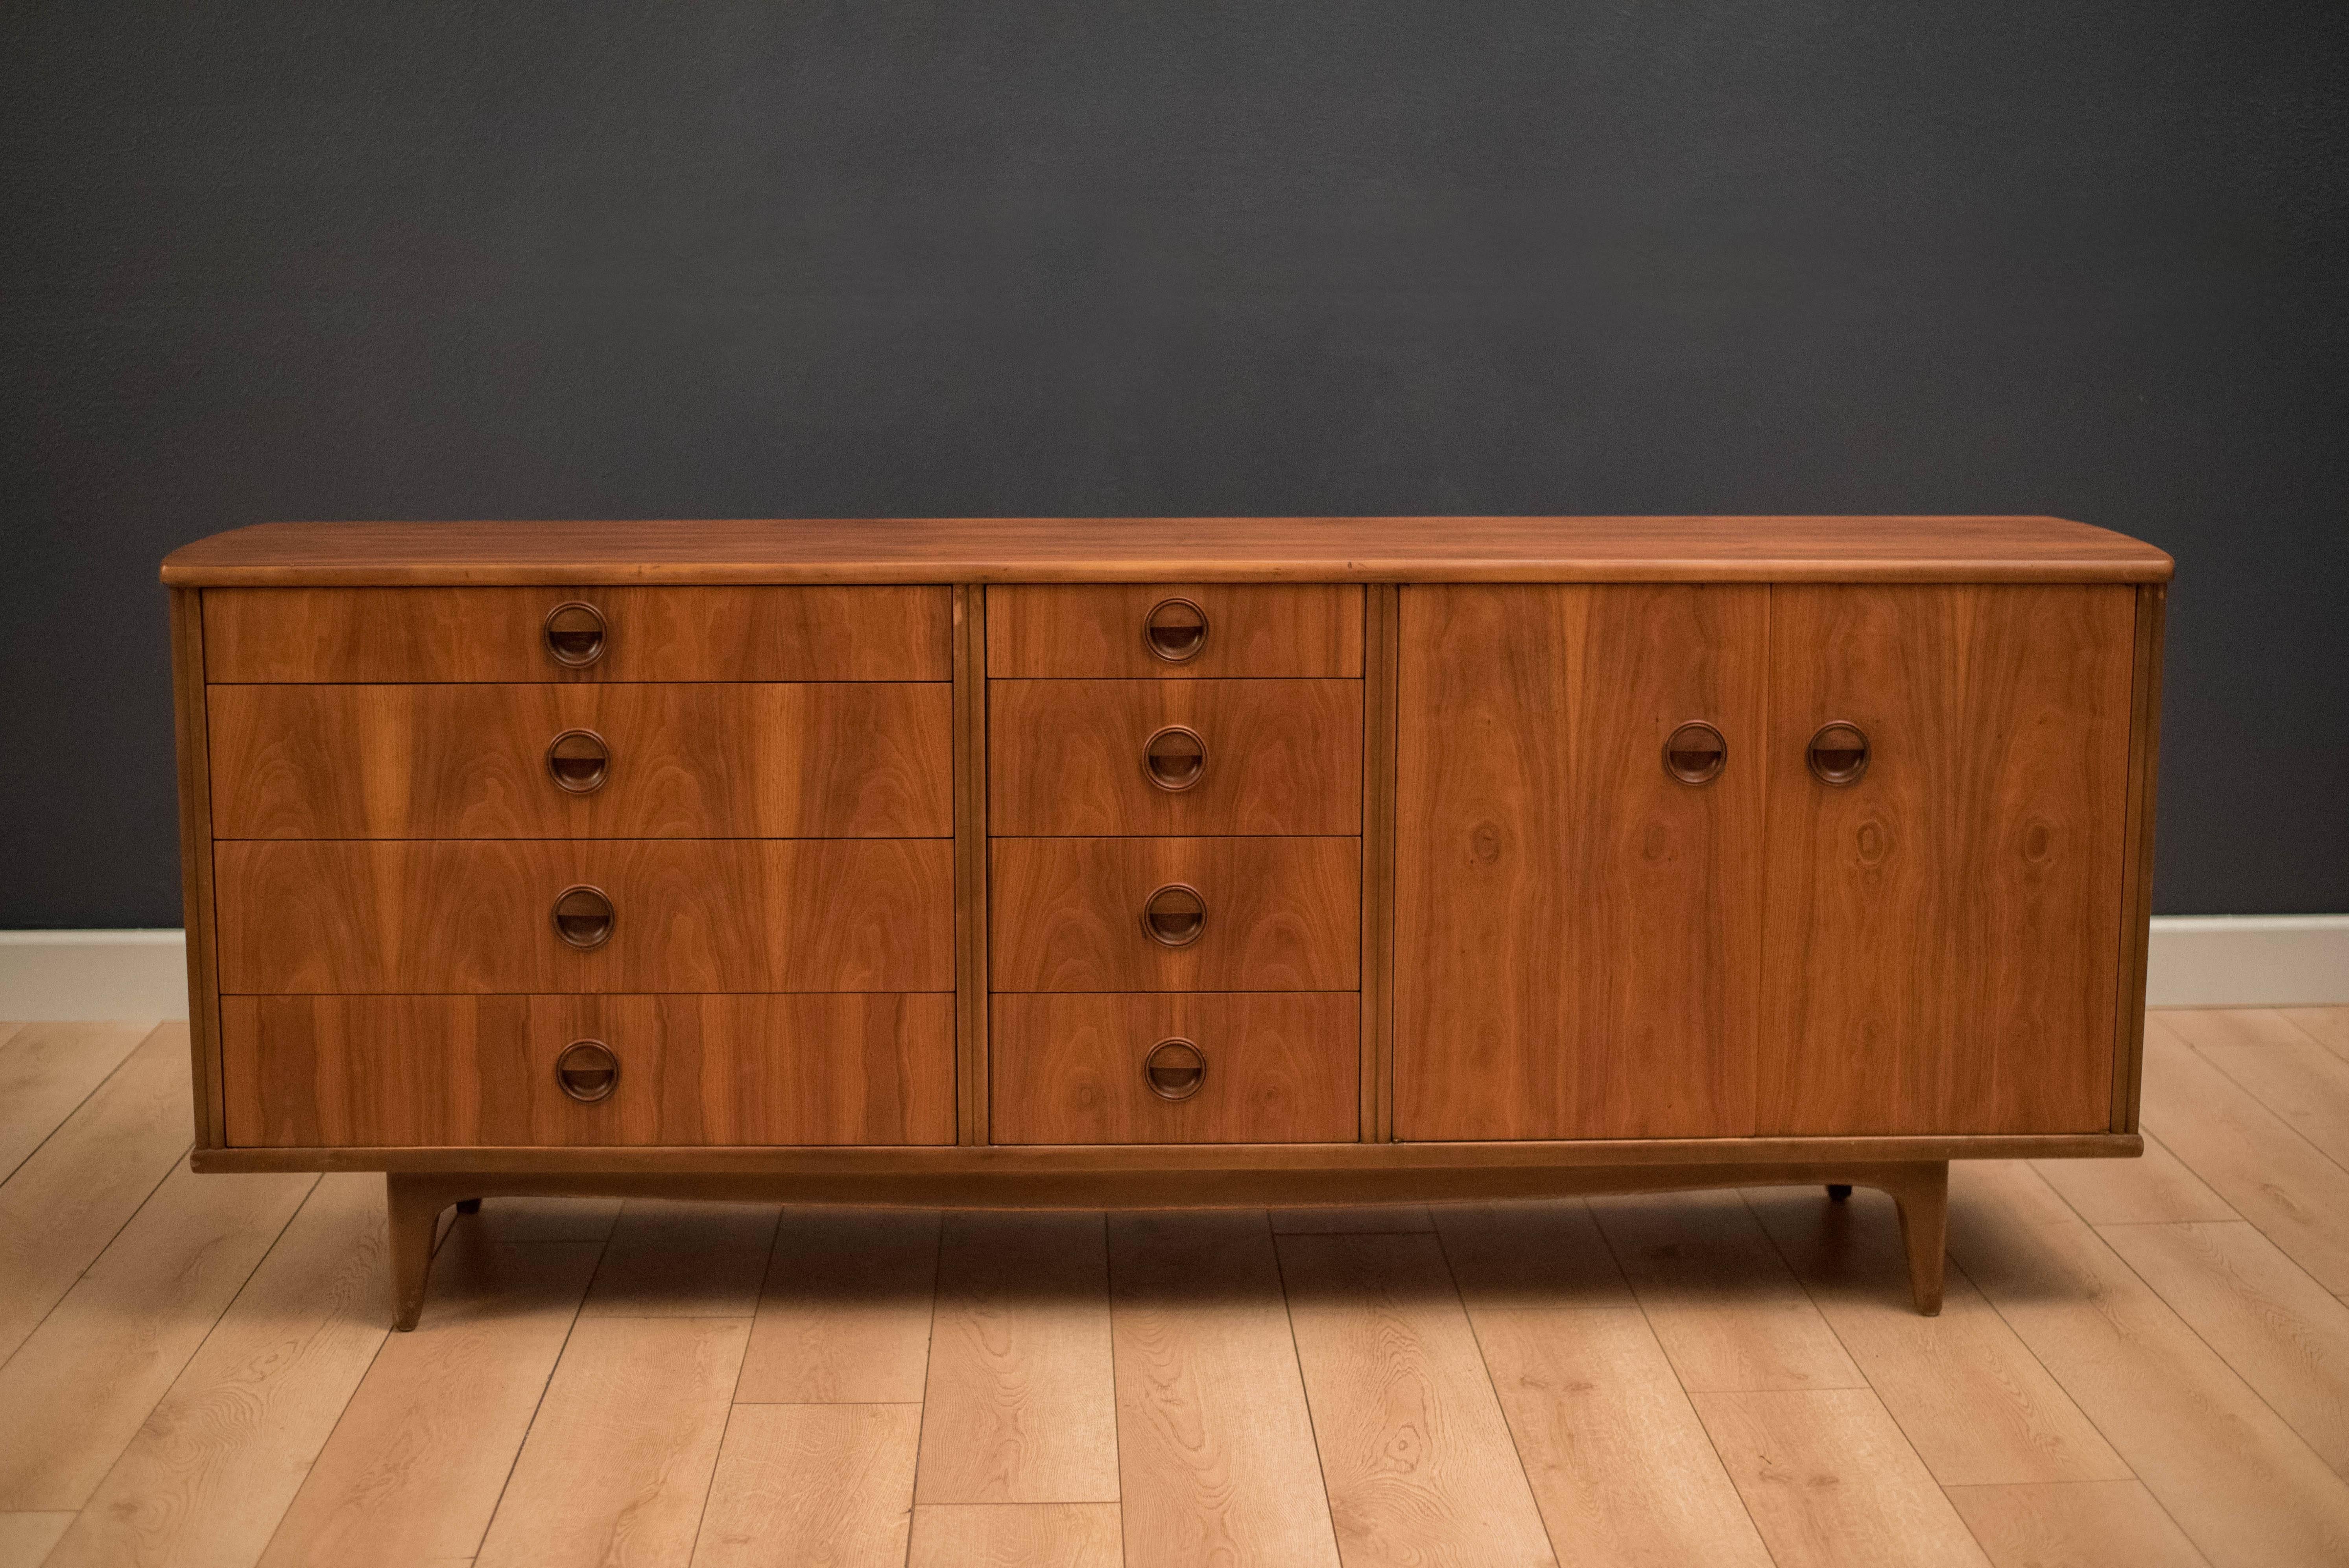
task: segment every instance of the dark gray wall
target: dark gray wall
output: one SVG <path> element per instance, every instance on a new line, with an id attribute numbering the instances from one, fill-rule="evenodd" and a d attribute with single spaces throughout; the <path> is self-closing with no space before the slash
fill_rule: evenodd
<path id="1" fill-rule="evenodd" d="M 260 519 L 1058 513 L 2048 511 L 2133 531 L 2176 553 L 2157 903 L 2164 912 L 2349 910 L 2349 5 L 2048 0 L 1299 3 L 578 4 L 118 5 L 67 0 L 0 9 L 0 926 L 177 924 L 170 712 L 157 558 L 186 539 Z"/>

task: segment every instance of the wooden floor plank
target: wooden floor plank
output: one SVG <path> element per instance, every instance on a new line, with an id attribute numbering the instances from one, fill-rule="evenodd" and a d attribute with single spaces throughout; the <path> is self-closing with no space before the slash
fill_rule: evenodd
<path id="1" fill-rule="evenodd" d="M 151 1025 L 108 1023 L 52 1023 L 24 1026 L 0 1024 L 0 1181 L 5 1181 L 123 1060 L 153 1028 Z"/>
<path id="2" fill-rule="evenodd" d="M 2123 1480 L 2130 1470 L 1961 1270 L 1949 1271 L 1942 1313 L 1929 1318 L 1916 1313 L 1909 1292 L 1896 1214 L 1890 1198 L 1865 1189 L 1837 1203 L 1816 1191 L 1780 1188 L 1751 1191 L 1746 1199 L 1835 1332 L 1938 1482 L 1946 1485 Z"/>
<path id="3" fill-rule="evenodd" d="M 1502 1568 L 1556 1563 L 1541 1518 L 1436 1237 L 1407 1234 L 1284 1235 L 1277 1244 L 1339 1549 L 1347 1567 L 1452 1563 Z"/>
<path id="4" fill-rule="evenodd" d="M 1702 1563 L 1710 1568 L 1767 1568 L 1772 1561 L 1659 1343 L 1583 1202 L 1444 1205 L 1435 1212 L 1444 1248 L 1549 1537 L 1573 1564 L 1607 1568 Z"/>
<path id="5" fill-rule="evenodd" d="M 2349 1165 L 2349 1061 L 2276 1019 L 2280 1037 L 2259 1045 L 2195 1046 L 2195 1049 L 2338 1164 Z"/>
<path id="6" fill-rule="evenodd" d="M 2277 1010 L 2256 1007 L 2198 1009 L 2172 1008 L 2148 1013 L 2147 1018 L 2197 1047 L 2251 1047 L 2305 1038 L 2307 1033 Z"/>
<path id="7" fill-rule="evenodd" d="M 154 1027 L 128 1057 L 0 1186 L 0 1360 L 14 1353 L 148 1198 L 190 1146 L 193 1130 L 186 1025 Z"/>
<path id="8" fill-rule="evenodd" d="M 918 1404 L 738 1405 L 730 1418 L 692 1562 L 694 1568 L 836 1568 L 903 1563 L 906 1558 L 921 1414 Z"/>
<path id="9" fill-rule="evenodd" d="M 917 1502 L 975 1503 L 1114 1501 L 1118 1495 L 1113 1371 L 1103 1222 L 1098 1213 L 955 1213 L 946 1216 L 942 1232 L 916 1494 Z"/>
<path id="10" fill-rule="evenodd" d="M 2349 1557 L 2349 1487 L 2085 1223 L 2015 1225 L 2002 1210 L 1961 1189 L 1953 1194 L 1950 1233 L 1956 1260 L 2192 1541 L 2216 1565 L 2304 1564 Z"/>
<path id="11" fill-rule="evenodd" d="M 736 1398 L 738 1403 L 919 1403 L 923 1398 L 928 1360 L 940 1220 L 936 1212 L 795 1209 L 785 1210 L 778 1228 Z"/>
<path id="12" fill-rule="evenodd" d="M 597 1262 L 594 1243 L 506 1243 L 489 1241 L 469 1228 L 444 1247 L 435 1262 L 433 1310 L 414 1332 L 392 1336 L 368 1369 L 268 1545 L 263 1568 L 401 1568 L 418 1563 L 471 1559 L 479 1547 Z"/>
<path id="13" fill-rule="evenodd" d="M 1338 1207 L 1275 1209 L 1269 1212 L 1270 1228 L 1274 1234 L 1315 1234 L 1430 1233 L 1435 1226 L 1425 1205 L 1362 1204 Z"/>
<path id="14" fill-rule="evenodd" d="M 1185 1568 L 1208 1562 L 1234 1568 L 1337 1568 L 1339 1559 L 1271 1235 L 1263 1212 L 1113 1215 L 1109 1220 L 1111 1299 L 1117 1396 L 1117 1437 L 1126 1568 Z"/>
<path id="15" fill-rule="evenodd" d="M 2094 1224 L 2234 1220 L 2241 1217 L 2158 1139 L 2148 1135 L 2140 1159 L 2067 1159 L 2033 1161 L 2033 1168 L 2080 1217 Z"/>
<path id="16" fill-rule="evenodd" d="M 2328 1289 L 2349 1292 L 2349 1171 L 2327 1157 L 2209 1061 L 2167 1030 L 2153 1014 L 2147 1023 L 2143 1116 L 2146 1125 L 2226 1202 Z"/>
<path id="17" fill-rule="evenodd" d="M 908 1568 L 1118 1568 L 1120 1545 L 1119 1507 L 1114 1503 L 1044 1504 L 1013 1505 L 926 1505 L 916 1509 Z"/>
<path id="18" fill-rule="evenodd" d="M 1996 1568 L 2204 1568 L 2207 1562 L 2139 1481 L 2130 1480 L 1968 1486 L 1947 1488 L 1951 1501 Z"/>
<path id="19" fill-rule="evenodd" d="M 1837 1568 L 1864 1563 L 1900 1563 L 1906 1568 L 1981 1568 L 1986 1559 L 1948 1500 L 1871 1389 L 1827 1389 L 1704 1392 L 1693 1396 L 1698 1411 L 1780 1568 Z"/>
<path id="20" fill-rule="evenodd" d="M 2345 1057 L 2349 1057 L 2349 1006 L 2285 1008 L 2277 1010 L 2280 1016 L 2307 1035 Z"/>
<path id="21" fill-rule="evenodd" d="M 1735 1191 L 1601 1199 L 1589 1205 L 1682 1382 L 1691 1392 L 1866 1387 L 1866 1380 Z"/>
<path id="22" fill-rule="evenodd" d="M 605 1244 L 603 1260 L 581 1312 L 585 1316 L 700 1316 L 750 1318 L 755 1314 L 780 1212 L 777 1205 L 633 1199 L 626 1202 Z"/>
<path id="23" fill-rule="evenodd" d="M 2116 1226 L 2099 1233 L 2106 1243 L 2341 1475 L 2349 1478 L 2349 1307 L 2317 1284 L 2249 1223 L 2233 1222 Z"/>
<path id="24" fill-rule="evenodd" d="M 479 1568 L 645 1568 L 685 1563 L 692 1551 L 750 1326 L 748 1318 L 580 1318 L 573 1327 L 476 1559 Z"/>
<path id="25" fill-rule="evenodd" d="M 2082 1222 L 2080 1215 L 2060 1196 L 2033 1162 L 2023 1161 L 1959 1161 L 1951 1163 L 1950 1188 L 1952 1203 L 1961 1197 L 1979 1212 L 1996 1212 L 2003 1223 L 2028 1229 L 2046 1225 L 2070 1226 Z"/>
<path id="26" fill-rule="evenodd" d="M 52 1568 L 253 1563 L 261 1553 L 388 1333 L 387 1242 L 380 1175 L 351 1173 L 324 1176 L 134 1439 L 48 1561 Z"/>
<path id="27" fill-rule="evenodd" d="M 0 1568 L 37 1568 L 73 1522 L 75 1515 L 69 1511 L 0 1512 Z"/>
<path id="28" fill-rule="evenodd" d="M 0 1372 L 0 1510 L 78 1510 L 84 1505 L 228 1307 L 316 1182 L 311 1174 L 201 1176 L 176 1167 Z"/>

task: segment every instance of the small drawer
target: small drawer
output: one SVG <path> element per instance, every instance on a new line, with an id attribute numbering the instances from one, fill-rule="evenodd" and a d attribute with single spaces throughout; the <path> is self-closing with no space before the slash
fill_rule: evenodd
<path id="1" fill-rule="evenodd" d="M 954 1141 L 955 1073 L 953 998 L 943 995 L 223 996 L 221 1024 L 228 1143 L 242 1147 L 389 1147 L 936 1144 Z"/>
<path id="2" fill-rule="evenodd" d="M 1156 834 L 1351 835 L 1361 832 L 1362 685 L 1350 680 L 1250 680 L 1191 682 L 1130 680 L 992 681 L 989 686 L 988 805 L 991 831 L 1007 836 Z"/>
<path id="3" fill-rule="evenodd" d="M 1359 677 L 1362 673 L 1364 593 L 1360 584 L 1160 584 L 1014 585 L 988 588 L 986 598 L 988 667 L 990 677 L 1098 677 L 1171 678 L 1230 676 Z"/>
<path id="4" fill-rule="evenodd" d="M 991 844 L 992 988 L 1008 992 L 1260 991 L 1352 991 L 1358 987 L 1360 941 L 1360 841 L 1342 838 L 999 839 Z"/>
<path id="5" fill-rule="evenodd" d="M 945 837 L 952 835 L 951 687 L 941 683 L 677 684 L 215 685 L 207 693 L 214 835 L 221 839 L 371 838 Z"/>
<path id="6" fill-rule="evenodd" d="M 1176 993 L 1152 995 L 997 995 L 992 1003 L 992 1136 L 997 1142 L 1018 1144 L 1293 1142 L 1354 1141 L 1359 1132 L 1359 1000 L 1353 994 L 1244 995 Z"/>
<path id="7" fill-rule="evenodd" d="M 203 592 L 206 677 L 212 682 L 861 681 L 944 681 L 951 678 L 951 599 L 945 586 L 881 586 L 212 589 Z"/>
<path id="8" fill-rule="evenodd" d="M 220 989 L 241 994 L 950 991 L 953 987 L 951 840 L 812 841 L 236 841 L 214 846 Z"/>

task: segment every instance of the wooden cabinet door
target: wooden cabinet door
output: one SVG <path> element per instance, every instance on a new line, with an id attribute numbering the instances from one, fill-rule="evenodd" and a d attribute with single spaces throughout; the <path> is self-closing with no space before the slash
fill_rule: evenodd
<path id="1" fill-rule="evenodd" d="M 1393 1076 L 1395 1136 L 1411 1140 L 1737 1136 L 1752 1131 L 1760 958 L 1766 588 L 1756 585 L 1407 585 L 1401 597 Z M 1667 770 L 1666 740 L 1692 720 L 1713 725 L 1727 743 L 1724 766 L 1708 783 L 1685 784 Z"/>
<path id="2" fill-rule="evenodd" d="M 1767 897 L 1759 1131 L 1782 1134 L 2068 1133 L 2107 1128 L 2121 945 L 2123 848 L 2131 701 L 2134 591 L 2127 586 L 2010 585 L 1777 586 L 1772 595 Z M 1857 726 L 1868 741 L 1865 773 L 1839 787 L 1815 776 L 1806 754 L 1818 728 L 1836 721 Z"/>

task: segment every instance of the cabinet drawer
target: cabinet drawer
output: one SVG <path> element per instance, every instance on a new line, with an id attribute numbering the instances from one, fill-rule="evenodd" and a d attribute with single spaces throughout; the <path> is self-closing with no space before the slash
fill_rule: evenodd
<path id="1" fill-rule="evenodd" d="M 1357 988 L 1360 944 L 1360 859 L 1358 840 L 1338 838 L 1068 839 L 1001 839 L 991 844 L 992 943 L 990 964 L 996 990 L 1012 992 L 1236 991 L 1350 991 Z M 1202 914 L 1195 936 L 1184 928 L 1185 904 L 1194 899 Z M 1159 935 L 1145 925 L 1145 911 L 1157 900 Z"/>
<path id="2" fill-rule="evenodd" d="M 952 835 L 951 686 L 934 683 L 534 685 L 222 685 L 207 692 L 215 836 L 222 839 L 574 837 L 940 837 Z"/>
<path id="3" fill-rule="evenodd" d="M 992 1000 L 992 1137 L 1002 1143 L 1349 1142 L 1359 1136 L 1358 999 L 1353 994 L 1249 995 L 1167 993 L 1153 995 L 1001 995 Z"/>
<path id="4" fill-rule="evenodd" d="M 217 844 L 215 880 L 221 990 L 243 994 L 947 991 L 953 987 L 951 840 L 661 841 L 243 841 Z M 554 915 L 558 900 L 573 889 L 595 889 L 611 912 L 603 941 L 584 949 L 566 940 Z M 578 894 L 567 922 L 575 941 L 597 935 L 595 897 Z"/>
<path id="5" fill-rule="evenodd" d="M 893 1144 L 952 1142 L 954 1129 L 954 1030 L 951 997 L 938 995 L 224 996 L 221 1018 L 228 1142 L 244 1147 Z M 568 1066 L 574 1091 L 595 1093 L 592 1053 L 564 1054 L 577 1041 L 605 1047 L 616 1071 L 604 1098 L 584 1101 L 566 1090 L 557 1068 Z"/>
<path id="6" fill-rule="evenodd" d="M 1064 680 L 989 683 L 989 811 L 991 830 L 1002 835 L 1170 834 L 1350 835 L 1361 832 L 1362 709 L 1361 683 L 1342 680 L 1232 680 L 1228 681 Z"/>
<path id="7" fill-rule="evenodd" d="M 1170 584 L 1013 585 L 990 588 L 987 594 L 988 675 L 999 677 L 1067 677 L 1360 676 L 1362 672 L 1363 590 L 1359 584 Z"/>
<path id="8" fill-rule="evenodd" d="M 943 586 L 391 588 L 213 589 L 203 593 L 206 676 L 215 682 L 708 681 L 947 680 L 950 678 L 950 591 Z M 565 604 L 586 605 L 593 614 L 573 611 L 551 626 L 550 616 Z"/>

